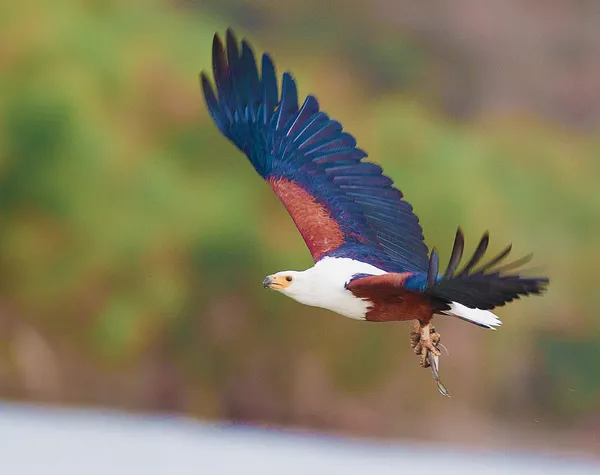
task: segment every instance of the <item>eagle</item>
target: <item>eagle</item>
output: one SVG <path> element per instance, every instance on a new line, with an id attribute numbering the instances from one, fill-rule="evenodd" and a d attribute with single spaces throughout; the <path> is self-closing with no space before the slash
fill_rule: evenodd
<path id="1" fill-rule="evenodd" d="M 268 184 L 286 208 L 312 255 L 315 265 L 304 271 L 283 271 L 266 276 L 263 287 L 275 290 L 305 305 L 323 308 L 353 319 L 374 322 L 411 321 L 410 342 L 423 367 L 430 367 L 438 390 L 445 395 L 449 394 L 439 377 L 440 336 L 431 323 L 434 315 L 453 316 L 484 328 L 494 329 L 502 323 L 490 310 L 529 294 L 540 294 L 550 281 L 545 277 L 525 277 L 518 270 L 531 256 L 500 266 L 511 250 L 510 245 L 484 264 L 480 264 L 488 247 L 489 234 L 484 234 L 470 259 L 462 265 L 465 239 L 461 228 L 457 230 L 448 266 L 441 273 L 437 249 L 428 250 L 419 221 L 411 206 L 378 164 L 364 160 L 368 155 L 358 147 L 354 137 L 343 130 L 343 126 L 320 109 L 317 99 L 309 94 L 299 106 L 296 82 L 288 71 L 283 74 L 280 93 L 274 62 L 269 54 L 262 54 L 260 72 L 252 48 L 246 40 L 239 43 L 232 30 L 227 29 L 225 47 L 217 33 L 214 37 L 212 47 L 212 66 L 216 91 L 212 86 L 205 71 L 200 74 L 200 80 L 209 113 L 220 132 L 243 152 L 258 173 Z"/>

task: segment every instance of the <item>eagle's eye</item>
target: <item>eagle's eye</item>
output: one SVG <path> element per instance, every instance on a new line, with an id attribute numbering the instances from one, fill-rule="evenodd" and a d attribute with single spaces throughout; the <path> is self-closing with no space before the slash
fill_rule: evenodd
<path id="1" fill-rule="evenodd" d="M 286 278 L 285 278 L 287 282 L 292 282 L 293 278 L 290 276 L 286 276 Z"/>

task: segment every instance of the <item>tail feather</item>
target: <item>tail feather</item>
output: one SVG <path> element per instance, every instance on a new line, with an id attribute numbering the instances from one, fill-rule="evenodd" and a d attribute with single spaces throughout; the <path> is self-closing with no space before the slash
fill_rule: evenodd
<path id="1" fill-rule="evenodd" d="M 488 328 L 502 324 L 493 313 L 488 311 L 526 295 L 542 293 L 550 281 L 545 277 L 524 277 L 515 270 L 528 261 L 530 257 L 497 267 L 508 255 L 512 249 L 510 245 L 488 262 L 473 270 L 483 257 L 489 242 L 489 236 L 487 232 L 483 236 L 474 254 L 462 270 L 456 272 L 464 252 L 464 237 L 462 231 L 458 228 L 448 268 L 443 276 L 437 276 L 435 286 L 428 285 L 426 292 L 440 303 L 442 313 L 450 314 Z M 427 281 L 431 283 L 432 277 L 428 275 Z"/>
<path id="2" fill-rule="evenodd" d="M 488 310 L 474 309 L 463 305 L 457 302 L 451 302 L 449 305 L 449 309 L 442 312 L 445 314 L 454 316 L 461 319 L 475 324 L 479 326 L 495 330 L 495 327 L 502 325 L 501 320 L 493 313 Z"/>

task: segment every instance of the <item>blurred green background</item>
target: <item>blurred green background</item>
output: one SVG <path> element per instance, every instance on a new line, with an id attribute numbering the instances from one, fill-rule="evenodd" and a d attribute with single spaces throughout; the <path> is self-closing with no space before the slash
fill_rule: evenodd
<path id="1" fill-rule="evenodd" d="M 600 10 L 598 2 L 475 1 L 349 0 L 286 2 L 271 0 L 116 1 L 112 0 L 21 0 L 0 6 L 0 396 L 5 399 L 182 413 L 205 419 L 324 430 L 362 436 L 399 437 L 474 445 L 596 452 L 600 447 L 600 300 L 597 275 L 600 258 Z M 446 261 L 457 225 L 461 224 L 471 247 L 488 228 L 493 253 L 513 241 L 516 256 L 535 251 L 534 266 L 552 280 L 544 298 L 527 298 L 497 312 L 506 324 L 495 333 L 455 320 L 437 318 L 437 326 L 451 355 L 442 357 L 442 374 L 453 398 L 442 398 L 408 346 L 408 324 L 364 325 L 262 290 L 263 276 L 279 270 L 308 268 L 313 262 L 285 210 L 243 157 L 217 130 L 208 117 L 198 84 L 198 71 L 210 68 L 211 35 L 231 25 L 259 51 L 269 50 L 280 72 L 289 68 L 297 78 L 301 94 L 316 93 L 324 110 L 341 122 L 397 183 L 420 217 L 429 246 L 435 244 Z"/>

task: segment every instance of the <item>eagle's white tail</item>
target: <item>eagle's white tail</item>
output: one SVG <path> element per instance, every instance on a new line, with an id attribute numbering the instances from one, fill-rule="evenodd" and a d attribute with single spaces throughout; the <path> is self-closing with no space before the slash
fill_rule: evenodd
<path id="1" fill-rule="evenodd" d="M 502 324 L 501 320 L 494 314 L 488 310 L 474 309 L 466 306 L 457 302 L 450 302 L 450 309 L 443 312 L 444 314 L 451 315 L 489 329 L 494 329 Z"/>

